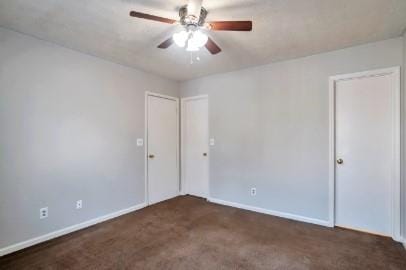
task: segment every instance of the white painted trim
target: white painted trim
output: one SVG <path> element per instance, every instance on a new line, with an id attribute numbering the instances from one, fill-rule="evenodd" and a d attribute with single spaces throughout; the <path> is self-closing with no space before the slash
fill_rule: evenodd
<path id="1" fill-rule="evenodd" d="M 329 221 L 312 218 L 307 217 L 278 211 L 263 208 L 232 202 L 214 198 L 208 198 L 208 201 L 214 203 L 228 206 L 246 210 L 252 211 L 260 213 L 279 217 L 298 221 L 324 226 L 329 226 Z"/>
<path id="2" fill-rule="evenodd" d="M 183 98 L 181 98 L 181 152 L 181 174 L 180 178 L 181 184 L 181 189 L 180 194 L 182 195 L 186 195 L 186 191 L 185 189 L 186 183 L 184 177 L 184 159 L 183 161 L 184 153 L 183 151 L 184 147 L 184 127 L 184 120 L 185 102 L 192 100 L 205 99 L 207 99 L 208 109 L 208 114 L 209 112 L 209 99 L 208 95 L 200 95 L 196 96 L 189 97 Z M 207 196 L 209 199 L 210 195 L 210 148 L 209 143 L 207 140 L 208 148 L 208 175 L 208 194 Z M 210 124 L 208 120 L 208 136 L 210 139 Z"/>
<path id="3" fill-rule="evenodd" d="M 400 161 L 400 151 L 401 147 L 400 140 L 400 82 L 400 67 L 393 67 L 384 69 L 374 70 L 355 73 L 332 76 L 329 79 L 329 155 L 329 226 L 333 227 L 335 224 L 335 145 L 335 86 L 337 81 L 356 79 L 367 77 L 370 77 L 392 75 L 393 111 L 392 115 L 394 131 L 393 132 L 393 164 L 392 173 L 391 196 L 392 203 L 391 216 L 392 229 L 391 236 L 396 241 L 401 241 L 401 236 L 400 232 L 401 224 L 401 196 Z"/>
<path id="4" fill-rule="evenodd" d="M 144 113 L 144 163 L 144 195 L 146 204 L 149 205 L 149 201 L 148 182 L 148 92 L 145 92 Z"/>
<path id="5" fill-rule="evenodd" d="M 179 102 L 179 98 L 167 95 L 162 94 L 149 91 L 147 91 L 145 92 L 146 96 L 153 96 L 157 97 L 164 98 L 177 101 L 178 102 Z"/>
<path id="6" fill-rule="evenodd" d="M 96 218 L 77 224 L 43 235 L 21 242 L 5 247 L 0 249 L 0 257 L 22 249 L 44 242 L 67 234 L 89 227 L 94 225 L 132 212 L 146 207 L 146 202 L 124 209 Z"/>
<path id="7" fill-rule="evenodd" d="M 186 101 L 191 100 L 203 99 L 207 98 L 208 100 L 208 95 L 206 94 L 202 95 L 192 96 L 189 97 L 181 98 L 181 102 L 182 100 Z"/>
<path id="8" fill-rule="evenodd" d="M 335 92 L 334 90 L 335 86 L 335 82 L 333 78 L 330 78 L 329 83 L 329 227 L 335 227 L 335 162 L 336 164 L 335 155 L 335 97 Z"/>
<path id="9" fill-rule="evenodd" d="M 178 140 L 177 151 L 177 175 L 179 186 L 180 186 L 180 155 L 179 131 L 180 126 L 179 125 L 179 98 L 161 94 L 148 91 L 146 91 L 145 96 L 144 117 L 145 115 L 144 124 L 144 140 L 145 144 L 144 151 L 144 186 L 145 184 L 144 190 L 146 205 L 150 205 L 149 199 L 148 180 L 148 97 L 151 96 L 163 98 L 172 100 L 176 101 L 177 115 L 177 136 Z M 180 188 L 178 186 L 178 194 L 181 194 Z"/>

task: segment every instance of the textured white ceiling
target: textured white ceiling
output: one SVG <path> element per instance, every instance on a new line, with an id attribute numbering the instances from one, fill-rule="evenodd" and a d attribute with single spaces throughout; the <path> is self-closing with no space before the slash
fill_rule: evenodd
<path id="1" fill-rule="evenodd" d="M 178 8 L 187 3 L 187 0 L 0 0 L 0 26 L 24 33 L 115 62 L 134 67 L 180 81 L 215 73 L 224 72 L 251 66 L 324 52 L 351 46 L 400 36 L 406 25 L 406 0 L 230 0 L 226 1 L 212 0 L 203 0 L 203 4 L 209 11 L 208 20 L 253 20 L 253 32 L 211 32 L 210 35 L 224 51 L 214 57 L 205 50 L 200 51 L 200 61 L 190 65 L 190 55 L 175 45 L 164 51 L 155 47 L 181 27 L 129 17 L 129 10 L 135 10 L 178 20 Z"/>

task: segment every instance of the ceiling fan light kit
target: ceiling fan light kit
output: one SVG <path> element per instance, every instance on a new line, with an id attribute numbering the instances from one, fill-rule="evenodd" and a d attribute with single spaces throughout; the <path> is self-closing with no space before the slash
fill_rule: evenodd
<path id="1" fill-rule="evenodd" d="M 185 47 L 186 45 L 186 50 L 189 51 L 198 51 L 201 47 L 205 46 L 208 40 L 208 36 L 203 33 L 199 30 L 183 30 L 180 32 L 176 33 L 173 35 L 173 39 L 176 45 L 180 47 Z"/>
<path id="2" fill-rule="evenodd" d="M 180 47 L 186 47 L 186 51 L 193 52 L 199 51 L 208 41 L 208 36 L 199 29 L 204 26 L 206 17 L 208 12 L 204 7 L 200 7 L 200 12 L 194 11 L 192 10 L 198 8 L 198 5 L 194 4 L 191 11 L 188 10 L 189 5 L 182 6 L 179 11 L 180 23 L 185 29 L 173 35 L 173 39 L 176 45 Z M 195 15 L 197 12 L 198 16 Z"/>
<path id="3" fill-rule="evenodd" d="M 205 33 L 211 30 L 216 31 L 252 31 L 252 21 L 220 21 L 206 22 L 206 18 L 209 12 L 202 6 L 202 0 L 189 0 L 188 5 L 182 6 L 179 10 L 179 21 L 134 11 L 130 11 L 130 16 L 164 23 L 173 24 L 178 23 L 185 28 L 181 31 L 176 33 L 171 37 L 166 40 L 157 47 L 161 49 L 166 49 L 174 43 L 178 46 L 184 48 L 189 52 L 195 52 L 200 50 L 200 48 L 205 47 L 210 53 L 214 55 L 221 52 L 221 48 Z"/>

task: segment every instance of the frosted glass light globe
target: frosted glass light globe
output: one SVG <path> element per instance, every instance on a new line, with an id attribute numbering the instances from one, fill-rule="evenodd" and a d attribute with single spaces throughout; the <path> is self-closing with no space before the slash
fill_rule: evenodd
<path id="1" fill-rule="evenodd" d="M 207 42 L 209 37 L 200 31 L 194 31 L 192 37 L 190 40 L 192 43 L 194 47 L 200 48 L 204 46 Z"/>
<path id="2" fill-rule="evenodd" d="M 189 39 L 187 43 L 188 43 L 186 49 L 186 51 L 194 52 L 199 50 L 199 47 L 198 47 L 194 44 L 192 39 Z"/>
<path id="3" fill-rule="evenodd" d="M 176 33 L 173 35 L 173 39 L 175 43 L 176 44 L 180 47 L 184 47 L 188 38 L 188 34 L 187 32 L 183 30 L 183 31 Z"/>

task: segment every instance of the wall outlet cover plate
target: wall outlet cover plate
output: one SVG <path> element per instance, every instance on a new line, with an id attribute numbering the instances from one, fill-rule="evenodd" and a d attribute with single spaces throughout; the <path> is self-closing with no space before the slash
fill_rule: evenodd
<path id="1" fill-rule="evenodd" d="M 48 207 L 43 207 L 45 208 L 41 208 L 40 211 L 40 219 L 43 219 L 48 217 Z"/>
<path id="2" fill-rule="evenodd" d="M 138 138 L 137 141 L 137 146 L 143 146 L 143 139 L 142 138 Z"/>

